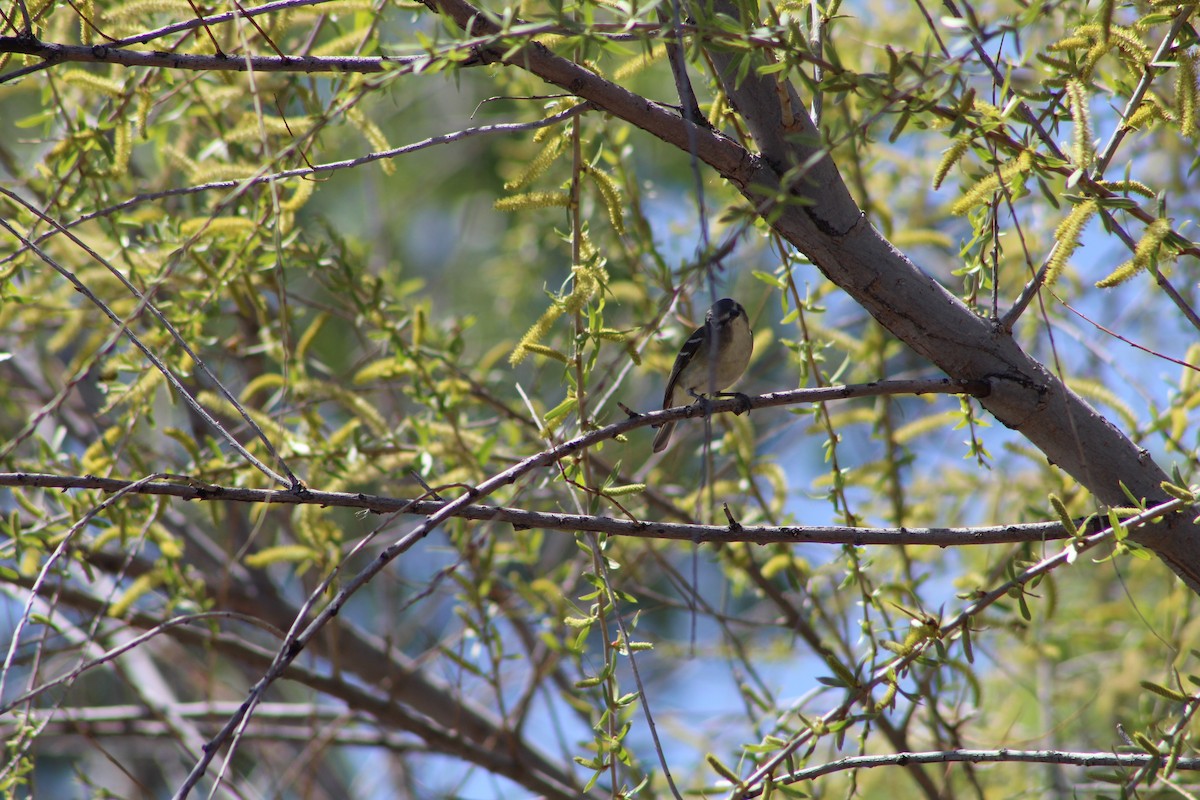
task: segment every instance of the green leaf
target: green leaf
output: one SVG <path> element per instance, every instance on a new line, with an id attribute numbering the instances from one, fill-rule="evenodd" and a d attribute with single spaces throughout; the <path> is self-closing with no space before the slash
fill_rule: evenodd
<path id="1" fill-rule="evenodd" d="M 1167 699 L 1178 702 L 1189 702 L 1192 698 L 1183 693 L 1152 682 L 1147 680 L 1143 680 L 1139 682 L 1142 688 Z"/>

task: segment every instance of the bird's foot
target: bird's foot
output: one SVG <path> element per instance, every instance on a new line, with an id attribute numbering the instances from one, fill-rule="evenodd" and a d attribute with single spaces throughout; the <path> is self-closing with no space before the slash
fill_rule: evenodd
<path id="1" fill-rule="evenodd" d="M 697 393 L 694 391 L 689 390 L 689 394 L 694 398 L 694 402 L 689 410 L 688 419 L 695 416 L 704 417 L 710 417 L 713 400 L 706 395 Z"/>

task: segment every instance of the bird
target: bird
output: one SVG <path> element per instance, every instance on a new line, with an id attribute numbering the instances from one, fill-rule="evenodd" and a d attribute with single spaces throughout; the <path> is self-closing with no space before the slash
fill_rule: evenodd
<path id="1" fill-rule="evenodd" d="M 753 350 L 753 337 L 746 312 L 741 304 L 730 298 L 722 298 L 714 303 L 706 313 L 704 324 L 693 332 L 684 343 L 675 361 L 664 391 L 663 409 L 681 404 L 685 399 L 716 395 L 736 382 L 746 369 Z M 662 424 L 653 441 L 653 452 L 660 452 L 667 447 L 676 423 L 672 421 Z"/>

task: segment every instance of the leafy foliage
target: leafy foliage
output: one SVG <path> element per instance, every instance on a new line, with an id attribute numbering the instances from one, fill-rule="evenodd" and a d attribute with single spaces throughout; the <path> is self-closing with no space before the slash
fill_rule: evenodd
<path id="1" fill-rule="evenodd" d="M 1198 393 L 1193 290 L 1197 208 L 1196 5 L 948 5 L 939 20 L 919 3 L 648 5 L 584 1 L 471 6 L 495 32 L 463 31 L 448 3 L 291 2 L 198 18 L 190 3 L 162 2 L 17 3 L 5 10 L 0 51 L 0 349 L 0 467 L 10 474 L 0 499 L 7 650 L 0 698 L 7 749 L 0 779 L 5 796 L 56 794 L 73 773 L 95 794 L 155 794 L 221 782 L 237 795 L 373 796 L 844 796 L 1000 797 L 1190 787 L 1200 654 L 1194 595 L 1129 535 L 1129 516 L 1170 514 L 1194 500 Z M 656 407 L 677 349 L 714 297 L 737 296 L 755 323 L 755 359 L 741 388 L 748 393 L 941 375 L 870 318 L 775 227 L 773 211 L 695 156 L 700 127 L 659 130 L 606 108 L 528 67 L 544 51 L 631 92 L 636 109 L 696 108 L 751 163 L 772 120 L 797 144 L 806 113 L 866 218 L 980 316 L 992 319 L 1173 474 L 1166 509 L 1137 496 L 1119 515 L 970 398 L 882 395 L 687 421 L 666 456 L 651 459 L 646 429 L 610 435 L 530 467 L 528 460 Z M 1097 775 L 1072 762 L 880 766 L 804 774 L 849 755 L 1017 749 L 1154 755 Z M 1013 525 L 1007 543 L 946 547 L 856 543 L 854 529 Z M 499 508 L 645 522 L 645 538 L 574 526 L 505 522 Z M 776 85 L 776 107 L 739 107 L 735 91 L 762 76 Z M 240 739 L 210 746 L 257 685 Z M 690 544 L 657 523 L 718 525 Z M 73 45 L 53 64 L 27 54 L 33 42 Z M 851 528 L 840 545 L 804 537 L 818 524 Z M 413 501 L 399 513 L 366 515 L 375 495 Z M 482 511 L 422 522 L 458 497 Z M 1018 527 L 1061 520 L 1065 544 Z M 88 477 L 135 481 L 116 494 L 87 484 Z M 305 502 L 315 492 L 345 492 L 344 506 Z M 802 184 L 813 164 L 771 165 Z M 738 536 L 757 525 L 778 536 L 764 545 Z M 514 470 L 488 497 L 477 487 Z"/>

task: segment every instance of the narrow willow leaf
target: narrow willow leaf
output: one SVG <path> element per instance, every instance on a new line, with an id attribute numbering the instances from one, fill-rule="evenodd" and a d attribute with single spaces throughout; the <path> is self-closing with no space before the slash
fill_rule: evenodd
<path id="1" fill-rule="evenodd" d="M 1188 702 L 1193 698 L 1179 691 L 1145 680 L 1141 680 L 1140 684 L 1142 688 L 1155 694 L 1167 699 L 1178 702 Z"/>
<path id="2" fill-rule="evenodd" d="M 109 615 L 115 618 L 123 617 L 137 600 L 162 584 L 162 579 L 157 573 L 152 572 L 137 577 L 126 591 L 112 604 L 108 610 Z"/>
<path id="3" fill-rule="evenodd" d="M 297 545 L 284 545 L 267 548 L 246 556 L 243 560 L 246 565 L 252 568 L 259 569 L 275 563 L 297 563 L 314 560 L 320 555 L 310 546 L 295 544 Z"/>
<path id="4" fill-rule="evenodd" d="M 706 761 L 712 769 L 724 778 L 732 783 L 740 785 L 740 777 L 734 772 L 726 766 L 714 755 L 710 753 L 705 756 Z"/>
<path id="5" fill-rule="evenodd" d="M 560 420 L 571 412 L 576 408 L 577 404 L 576 398 L 572 397 L 568 397 L 554 408 L 545 413 L 543 418 L 545 423 L 550 427 L 554 427 L 554 423 Z M 536 352 L 540 349 L 548 349 L 532 344 L 531 349 Z"/>
<path id="6" fill-rule="evenodd" d="M 1196 502 L 1196 495 L 1192 492 L 1184 487 L 1178 486 L 1167 481 L 1162 481 L 1160 486 L 1166 494 L 1190 504 Z"/>

